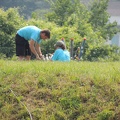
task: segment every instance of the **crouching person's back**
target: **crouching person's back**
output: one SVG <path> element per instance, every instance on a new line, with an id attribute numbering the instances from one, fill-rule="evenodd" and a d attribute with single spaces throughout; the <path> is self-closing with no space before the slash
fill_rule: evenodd
<path id="1" fill-rule="evenodd" d="M 70 54 L 68 50 L 66 50 L 66 47 L 64 42 L 62 41 L 57 41 L 57 43 L 53 46 L 55 47 L 55 51 L 51 60 L 53 61 L 57 61 L 68 62 L 70 61 Z"/>

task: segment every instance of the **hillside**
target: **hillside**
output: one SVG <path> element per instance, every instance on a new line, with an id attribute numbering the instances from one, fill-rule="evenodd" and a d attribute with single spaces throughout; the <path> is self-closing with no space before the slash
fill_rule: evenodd
<path id="1" fill-rule="evenodd" d="M 18 8 L 21 15 L 25 16 L 25 18 L 29 18 L 31 15 L 33 11 L 34 13 L 34 11 L 39 9 L 43 13 L 48 9 L 50 8 L 49 3 L 44 0 L 34 0 L 36 1 L 30 0 L 3 0 L 1 1 L 0 2 L 0 8 L 4 8 L 5 10 L 11 7 L 14 8 Z"/>
<path id="2" fill-rule="evenodd" d="M 21 15 L 25 16 L 25 18 L 29 18 L 31 16 L 32 12 L 36 12 L 35 11 L 39 12 L 41 17 L 45 15 L 44 14 L 48 12 L 50 8 L 50 6 L 46 0 L 33 0 L 35 1 L 31 0 L 1 0 L 0 3 L 0 8 L 4 8 L 5 10 L 11 7 L 13 8 L 15 7 L 19 8 L 19 11 Z M 120 0 L 110 0 L 108 8 L 108 12 L 111 13 L 109 14 L 115 16 L 117 13 L 117 16 L 120 12 L 119 13 L 120 9 L 119 6 L 120 2 Z M 82 0 L 80 1 L 86 5 L 87 3 L 88 5 L 90 1 L 91 1 L 93 0 Z M 118 7 L 116 7 L 117 5 Z"/>
<path id="3" fill-rule="evenodd" d="M 52 62 L 46 62 L 32 61 L 28 62 L 10 61 L 0 60 L 0 120 L 120 120 L 120 62 L 113 62 L 107 63 L 101 62 L 72 62 L 68 63 Z"/>

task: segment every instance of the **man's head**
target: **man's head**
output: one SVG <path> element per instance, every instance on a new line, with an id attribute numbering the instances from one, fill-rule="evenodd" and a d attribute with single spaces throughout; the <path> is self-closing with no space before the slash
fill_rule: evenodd
<path id="1" fill-rule="evenodd" d="M 40 35 L 41 39 L 45 40 L 46 39 L 50 39 L 50 31 L 48 30 L 42 30 L 40 33 Z"/>
<path id="2" fill-rule="evenodd" d="M 65 43 L 64 42 L 60 40 L 59 42 L 58 40 L 54 46 L 56 48 L 60 48 L 64 50 L 65 49 L 66 49 Z"/>

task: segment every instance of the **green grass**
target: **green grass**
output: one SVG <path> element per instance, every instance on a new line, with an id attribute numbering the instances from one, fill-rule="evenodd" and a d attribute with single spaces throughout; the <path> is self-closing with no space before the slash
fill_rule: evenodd
<path id="1" fill-rule="evenodd" d="M 30 114 L 34 120 L 120 120 L 120 62 L 77 62 L 73 61 L 69 63 L 55 62 L 29 61 L 31 62 L 23 61 L 24 62 L 15 61 L 8 61 L 0 60 L 0 120 L 30 120 Z"/>

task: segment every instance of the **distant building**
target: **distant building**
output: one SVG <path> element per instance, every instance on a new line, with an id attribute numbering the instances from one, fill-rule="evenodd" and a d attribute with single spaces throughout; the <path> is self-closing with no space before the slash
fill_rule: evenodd
<path id="1" fill-rule="evenodd" d="M 118 33 L 112 38 L 111 43 L 113 45 L 115 45 L 120 47 L 120 33 Z"/>
<path id="2" fill-rule="evenodd" d="M 108 7 L 108 13 L 109 13 L 111 17 L 110 16 L 110 21 L 111 23 L 115 21 L 117 22 L 118 26 L 119 29 L 120 27 L 120 1 L 117 1 L 113 0 L 115 1 L 110 1 Z M 108 42 L 109 44 L 119 46 L 120 48 L 120 33 L 118 33 L 109 41 Z"/>

